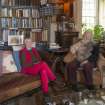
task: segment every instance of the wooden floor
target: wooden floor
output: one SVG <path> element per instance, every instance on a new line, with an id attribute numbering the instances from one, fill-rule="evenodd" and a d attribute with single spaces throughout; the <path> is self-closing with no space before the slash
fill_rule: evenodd
<path id="1" fill-rule="evenodd" d="M 85 92 L 85 93 L 88 92 L 86 93 L 90 92 L 86 89 L 87 88 L 81 87 L 80 91 L 78 92 L 73 91 L 72 89 L 67 87 L 58 89 L 56 87 L 57 91 L 56 91 L 50 87 L 49 88 L 49 93 L 51 97 L 51 98 L 55 103 L 56 101 L 56 105 L 61 105 L 62 103 L 65 98 L 68 98 L 74 102 L 77 103 L 78 101 L 79 92 L 80 92 L 86 91 Z M 25 95 L 18 98 L 17 99 L 8 101 L 9 102 L 3 105 L 44 105 L 44 97 L 41 91 L 40 90 L 37 94 L 33 94 L 28 96 L 27 94 L 25 97 Z M 97 89 L 98 92 L 100 89 Z M 93 92 L 95 91 L 97 90 L 93 90 Z M 15 104 L 14 102 L 15 100 Z"/>

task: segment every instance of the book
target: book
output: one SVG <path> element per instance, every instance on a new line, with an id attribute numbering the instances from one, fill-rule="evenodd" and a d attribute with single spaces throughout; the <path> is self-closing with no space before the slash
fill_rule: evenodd
<path id="1" fill-rule="evenodd" d="M 11 6 L 15 6 L 15 0 L 8 0 L 8 5 Z"/>
<path id="2" fill-rule="evenodd" d="M 7 6 L 9 2 L 9 0 L 1 0 L 1 5 L 3 6 Z"/>
<path id="3" fill-rule="evenodd" d="M 17 20 L 14 16 L 12 19 L 12 28 L 17 28 L 18 27 L 17 24 Z"/>
<path id="4" fill-rule="evenodd" d="M 26 2 L 31 0 L 18 0 L 19 6 L 26 6 Z"/>
<path id="5" fill-rule="evenodd" d="M 0 29 L 0 34 L 1 32 L 0 37 L 0 41 L 4 40 L 3 39 L 2 29 Z"/>
<path id="6" fill-rule="evenodd" d="M 22 26 L 22 19 L 20 18 L 16 19 L 18 20 L 18 28 L 22 28 L 23 24 Z"/>
<path id="7" fill-rule="evenodd" d="M 26 0 L 25 3 L 26 6 L 30 6 L 31 4 L 31 0 Z M 23 0 L 23 1 L 24 1 L 25 0 Z"/>
<path id="8" fill-rule="evenodd" d="M 9 35 L 17 35 L 17 31 L 14 29 L 10 30 L 9 31 Z"/>
<path id="9" fill-rule="evenodd" d="M 43 23 L 42 18 L 40 18 L 38 24 L 38 28 L 42 28 L 43 27 Z"/>
<path id="10" fill-rule="evenodd" d="M 16 9 L 16 16 L 19 17 L 23 17 L 23 9 Z"/>
<path id="11" fill-rule="evenodd" d="M 38 32 L 31 32 L 31 36 L 32 42 L 41 42 L 42 40 L 42 32 L 40 31 Z"/>
<path id="12" fill-rule="evenodd" d="M 29 19 L 29 28 L 33 28 L 32 23 L 32 19 L 30 17 Z"/>
<path id="13" fill-rule="evenodd" d="M 8 8 L 8 17 L 16 17 L 17 16 L 18 18 L 18 14 L 19 14 L 15 8 Z"/>
<path id="14" fill-rule="evenodd" d="M 6 18 L 1 18 L 1 28 L 8 28 L 8 19 Z"/>
<path id="15" fill-rule="evenodd" d="M 42 33 L 42 40 L 44 41 L 48 41 L 48 30 L 43 30 Z"/>
<path id="16" fill-rule="evenodd" d="M 40 0 L 40 4 L 43 5 L 47 4 L 47 0 Z"/>
<path id="17" fill-rule="evenodd" d="M 30 17 L 31 15 L 30 9 L 23 9 L 23 17 Z"/>
<path id="18" fill-rule="evenodd" d="M 26 29 L 24 32 L 24 37 L 30 37 L 31 35 L 31 29 Z"/>
<path id="19" fill-rule="evenodd" d="M 25 35 L 25 30 L 17 30 L 17 33 L 15 34 L 20 35 Z"/>
<path id="20" fill-rule="evenodd" d="M 8 28 L 12 28 L 12 18 L 8 18 Z"/>
<path id="21" fill-rule="evenodd" d="M 1 16 L 3 17 L 7 17 L 8 15 L 8 8 L 2 8 L 1 11 Z"/>
<path id="22" fill-rule="evenodd" d="M 40 15 L 43 16 L 49 16 L 53 15 L 54 7 L 53 5 L 47 4 L 47 6 L 42 6 L 39 8 L 40 12 Z"/>
<path id="23" fill-rule="evenodd" d="M 5 29 L 3 31 L 2 29 L 3 41 L 6 42 L 8 41 L 9 30 Z"/>
<path id="24" fill-rule="evenodd" d="M 8 17 L 12 17 L 13 16 L 12 13 L 12 9 L 10 7 L 8 10 Z"/>
<path id="25" fill-rule="evenodd" d="M 19 2 L 21 2 L 19 0 L 15 0 L 15 6 L 19 6 Z"/>
<path id="26" fill-rule="evenodd" d="M 32 9 L 32 17 L 35 18 L 39 18 L 40 17 L 40 13 L 39 13 L 38 9 Z"/>

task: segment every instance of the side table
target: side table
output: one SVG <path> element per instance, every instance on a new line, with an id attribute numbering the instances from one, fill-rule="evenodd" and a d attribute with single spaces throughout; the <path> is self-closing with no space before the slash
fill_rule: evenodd
<path id="1" fill-rule="evenodd" d="M 52 67 L 52 70 L 56 73 L 54 74 L 59 74 L 61 77 L 62 78 L 65 80 L 65 70 L 64 72 L 65 68 L 65 63 L 64 65 L 63 59 L 65 55 L 68 51 L 70 49 L 66 48 L 60 48 L 58 49 L 48 49 L 48 51 L 50 54 L 50 59 L 52 62 L 51 69 Z"/>

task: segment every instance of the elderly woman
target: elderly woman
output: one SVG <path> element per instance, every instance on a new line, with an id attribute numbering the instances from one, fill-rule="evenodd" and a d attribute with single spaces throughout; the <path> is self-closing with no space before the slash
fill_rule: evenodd
<path id="1" fill-rule="evenodd" d="M 93 78 L 92 80 L 93 71 L 92 71 L 94 67 L 96 64 L 97 59 L 98 55 L 98 47 L 95 46 L 95 43 L 93 43 L 93 39 L 92 32 L 90 31 L 86 31 L 85 33 L 84 31 L 83 38 L 83 39 L 78 42 L 72 46 L 71 45 L 70 51 L 71 53 L 76 55 L 76 57 L 73 61 L 68 64 L 67 63 L 67 68 L 69 76 L 69 79 L 73 89 L 76 90 L 78 90 L 77 85 L 77 76 L 76 72 L 80 66 L 81 67 L 83 68 L 83 72 L 85 79 L 85 84 L 88 89 L 93 89 Z"/>
<path id="2" fill-rule="evenodd" d="M 56 78 L 52 71 L 51 70 L 46 63 L 47 62 L 42 61 L 41 58 L 38 53 L 36 49 L 32 47 L 32 42 L 30 38 L 26 38 L 25 41 L 25 47 L 21 50 L 19 54 L 22 68 L 21 72 L 29 75 L 35 75 L 33 76 L 40 75 L 42 86 L 42 90 L 45 96 L 49 95 L 48 94 L 48 86 L 49 80 L 52 81 L 56 80 Z"/>

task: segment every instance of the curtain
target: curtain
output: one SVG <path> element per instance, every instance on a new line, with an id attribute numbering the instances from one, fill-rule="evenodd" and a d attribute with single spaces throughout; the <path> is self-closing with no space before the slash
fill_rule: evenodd
<path id="1" fill-rule="evenodd" d="M 102 25 L 105 29 L 105 0 L 99 0 L 99 24 Z"/>

